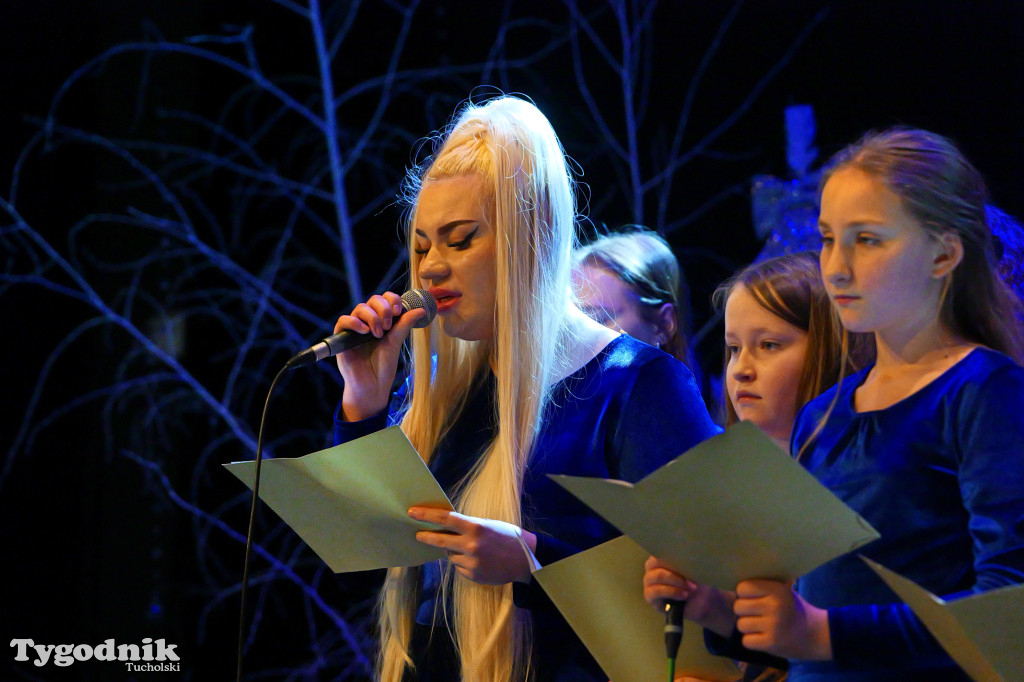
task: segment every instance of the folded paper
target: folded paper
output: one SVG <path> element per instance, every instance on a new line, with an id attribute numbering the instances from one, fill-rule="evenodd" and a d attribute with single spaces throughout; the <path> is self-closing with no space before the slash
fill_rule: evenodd
<path id="1" fill-rule="evenodd" d="M 307 543 L 314 552 L 336 573 L 391 567 L 419 565 L 444 557 L 444 551 L 415 541 L 416 530 L 437 530 L 437 525 L 413 520 L 406 515 L 409 507 L 422 506 L 452 510 L 451 503 L 401 429 L 395 426 L 347 443 L 301 457 L 263 460 L 261 469 L 260 498 Z M 251 489 L 254 485 L 255 461 L 225 464 L 227 469 Z"/>
<path id="2" fill-rule="evenodd" d="M 947 602 L 929 592 L 912 581 L 863 556 L 862 558 L 913 611 L 950 655 L 976 682 L 1017 682 L 1024 679 L 1024 585 L 1009 586 Z"/>
<path id="3" fill-rule="evenodd" d="M 666 659 L 664 640 L 665 617 L 654 610 L 643 598 L 642 580 L 648 552 L 627 537 L 623 536 L 540 569 L 533 574 L 610 679 L 616 682 L 661 682 L 665 679 Z M 706 651 L 701 626 L 684 622 L 684 631 L 676 666 L 676 672 L 711 681 L 736 680 L 740 672 L 730 659 L 714 656 Z"/>
<path id="4" fill-rule="evenodd" d="M 752 424 L 741 421 L 722 434 L 701 443 L 635 484 L 612 480 L 556 475 L 551 477 L 650 553 L 682 574 L 698 582 L 732 590 L 743 579 L 762 578 L 791 581 L 835 557 L 853 551 L 879 537 L 876 531 Z"/>

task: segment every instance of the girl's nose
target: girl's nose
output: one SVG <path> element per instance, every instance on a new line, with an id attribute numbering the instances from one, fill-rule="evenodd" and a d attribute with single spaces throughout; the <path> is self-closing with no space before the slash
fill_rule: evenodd
<path id="1" fill-rule="evenodd" d="M 851 280 L 852 274 L 847 253 L 845 249 L 834 246 L 828 250 L 822 249 L 821 264 L 821 268 L 823 280 L 833 285 L 843 285 L 847 283 Z"/>
<path id="2" fill-rule="evenodd" d="M 431 248 L 426 252 L 421 259 L 417 270 L 419 277 L 423 280 L 434 282 L 442 280 L 450 274 L 450 268 L 445 258 L 440 253 L 439 248 Z"/>
<path id="3" fill-rule="evenodd" d="M 737 355 L 733 363 L 731 372 L 734 379 L 741 382 L 750 381 L 755 377 L 755 373 L 752 362 L 750 360 L 749 354 L 741 350 Z"/>

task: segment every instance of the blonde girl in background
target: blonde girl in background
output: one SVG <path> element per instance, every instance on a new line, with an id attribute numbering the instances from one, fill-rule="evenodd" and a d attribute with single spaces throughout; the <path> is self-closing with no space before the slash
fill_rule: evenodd
<path id="1" fill-rule="evenodd" d="M 677 259 L 666 241 L 656 233 L 642 228 L 603 235 L 576 250 L 573 282 L 581 309 L 601 324 L 626 333 L 667 353 L 694 369 L 686 334 L 688 326 L 689 309 L 685 280 Z"/>

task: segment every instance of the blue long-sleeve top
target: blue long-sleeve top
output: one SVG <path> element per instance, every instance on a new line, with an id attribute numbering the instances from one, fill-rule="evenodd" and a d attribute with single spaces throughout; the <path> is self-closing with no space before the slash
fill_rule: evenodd
<path id="1" fill-rule="evenodd" d="M 634 482 L 719 431 L 710 418 L 689 371 L 675 359 L 628 336 L 620 335 L 583 367 L 554 386 L 535 443 L 523 485 L 523 527 L 537 535 L 536 557 L 544 565 L 617 536 L 619 532 L 546 476 L 552 474 L 614 478 Z M 563 619 L 533 584 L 516 587 L 516 604 L 532 609 L 534 648 L 533 662 L 537 680 L 608 680 Z M 471 469 L 496 434 L 495 377 L 488 371 L 471 393 L 462 413 L 436 448 L 428 467 L 449 496 L 457 483 Z M 335 414 L 335 443 L 345 442 L 401 420 L 402 398 L 397 394 L 387 413 L 359 422 L 345 422 Z M 428 627 L 437 611 L 435 594 L 441 575 L 437 561 L 422 568 L 417 624 Z M 419 682 L 448 679 L 450 672 L 433 665 L 438 657 L 427 651 L 417 670 Z M 436 629 L 426 647 L 451 645 Z"/>
<path id="2" fill-rule="evenodd" d="M 877 529 L 882 537 L 861 550 L 864 555 L 909 578 L 936 595 L 952 598 L 1024 581 L 1024 420 L 1020 408 L 1024 397 L 1024 370 L 1003 354 L 979 347 L 922 389 L 883 410 L 856 412 L 853 394 L 870 369 L 863 370 L 806 405 L 798 416 L 792 438 L 792 452 L 799 454 L 836 397 L 836 401 L 824 427 L 800 459 L 814 476 Z M 827 608 L 834 661 L 827 663 L 791 662 L 790 681 L 968 680 L 909 609 L 854 553 L 834 559 L 798 580 L 797 591 L 816 607 Z"/>

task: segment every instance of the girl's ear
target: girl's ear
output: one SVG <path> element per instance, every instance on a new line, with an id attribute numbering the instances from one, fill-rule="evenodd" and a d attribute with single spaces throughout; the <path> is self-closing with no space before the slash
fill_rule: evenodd
<path id="1" fill-rule="evenodd" d="M 666 343 L 675 335 L 677 324 L 676 309 L 673 303 L 664 303 L 658 310 L 657 315 L 658 329 L 657 338 L 662 345 Z"/>
<path id="2" fill-rule="evenodd" d="M 933 264 L 932 277 L 939 279 L 946 277 L 959 265 L 963 258 L 964 250 L 961 238 L 955 232 L 947 231 L 938 236 L 935 241 L 937 247 Z"/>

